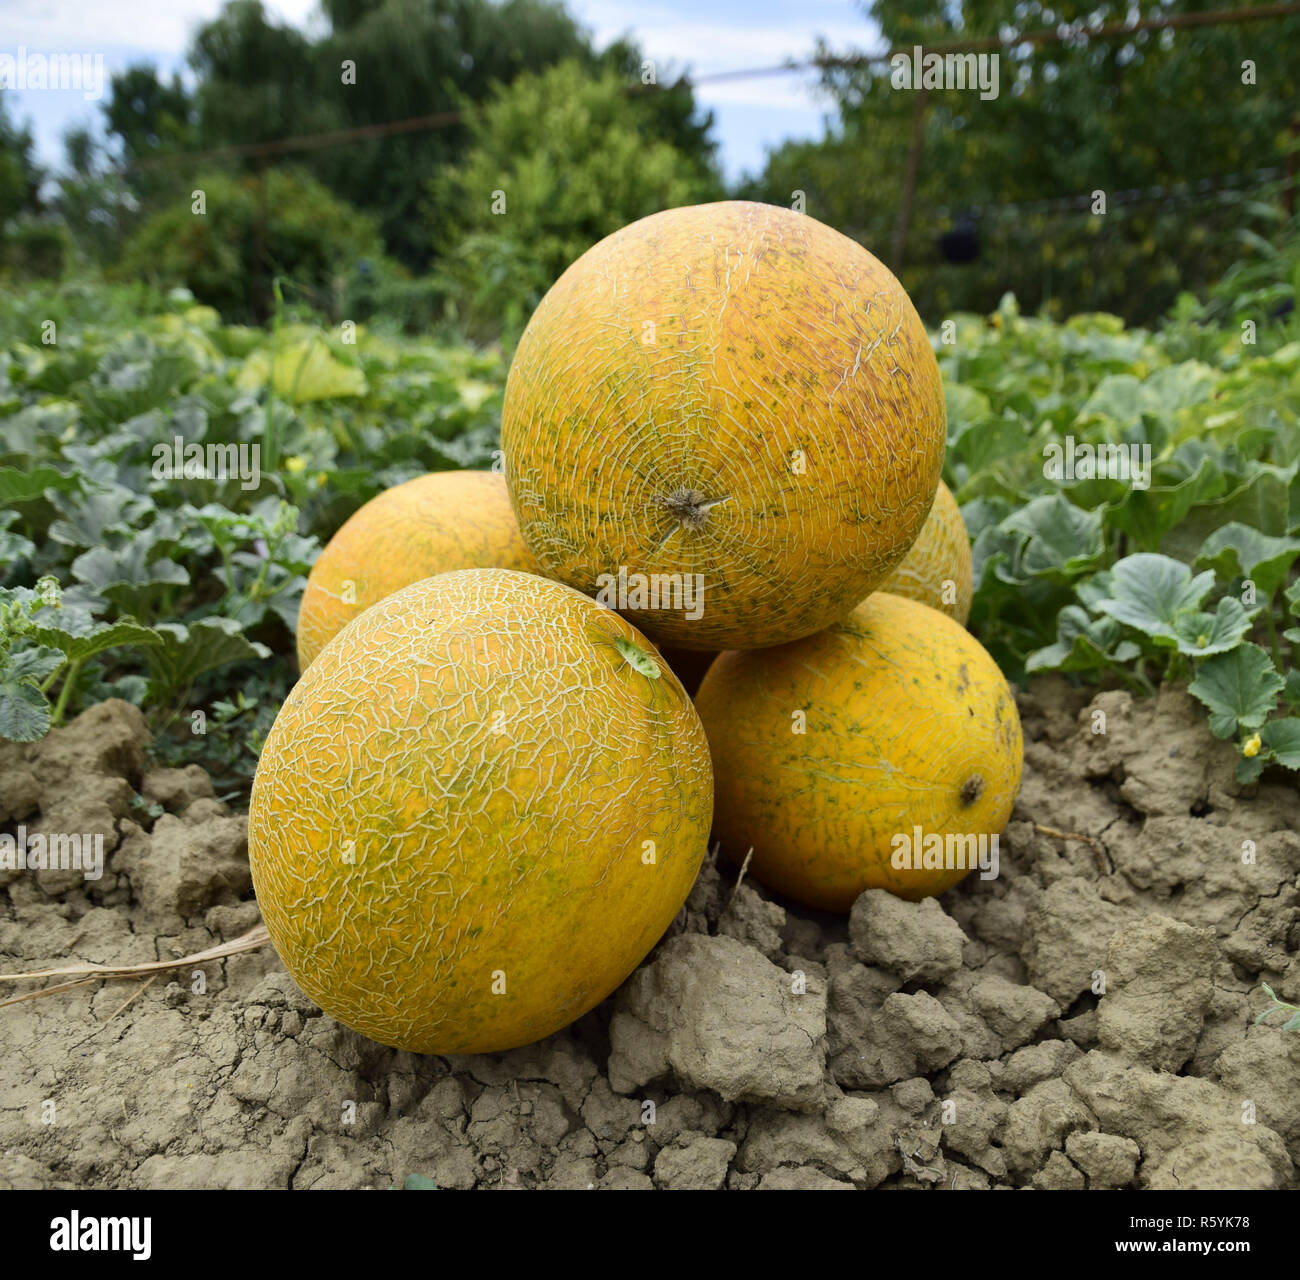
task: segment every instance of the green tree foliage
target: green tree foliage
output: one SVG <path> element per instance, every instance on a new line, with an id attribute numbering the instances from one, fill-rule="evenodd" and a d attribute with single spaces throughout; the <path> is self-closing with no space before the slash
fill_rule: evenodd
<path id="1" fill-rule="evenodd" d="M 0 96 L 0 234 L 10 221 L 23 214 L 31 214 L 40 210 L 39 191 L 42 174 L 34 159 L 33 139 L 29 128 L 16 126 L 10 119 L 3 96 Z"/>
<path id="2" fill-rule="evenodd" d="M 985 101 L 973 90 L 932 89 L 928 92 L 913 224 L 902 279 L 929 315 L 956 308 L 990 310 L 1008 287 L 1030 305 L 1057 300 L 1064 311 L 1105 307 L 1143 321 L 1164 310 L 1182 288 L 1201 287 L 1218 276 L 1236 251 L 1229 235 L 1253 218 L 1246 194 L 1226 198 L 1198 189 L 1200 182 L 1217 188 L 1225 177 L 1282 165 L 1300 84 L 1300 64 L 1282 53 L 1300 39 L 1300 19 L 1139 33 L 1120 39 L 1078 37 L 1064 43 L 1015 45 L 1001 49 L 998 97 Z M 807 192 L 807 211 L 849 231 L 889 259 L 918 94 L 893 87 L 889 63 L 827 71 L 823 84 L 839 107 L 839 121 L 818 144 L 792 143 L 777 150 L 748 193 L 786 204 L 793 189 Z M 1170 5 L 1157 0 L 986 0 L 954 4 L 946 0 L 874 0 L 866 7 L 891 47 L 908 48 L 1080 22 L 1103 23 L 1220 6 L 1218 0 Z M 938 240 L 964 208 L 973 210 L 982 253 L 973 265 L 946 262 Z M 1024 206 L 1089 197 L 1095 190 L 1107 193 L 1107 212 Z M 1186 187 L 1170 198 L 1137 200 L 1123 192 Z"/>
<path id="3" fill-rule="evenodd" d="M 330 0 L 323 6 L 332 30 L 318 40 L 273 20 L 258 0 L 235 0 L 197 34 L 190 60 L 199 81 L 196 102 L 200 146 L 224 147 L 334 130 L 380 126 L 398 120 L 453 112 L 463 101 L 483 101 L 494 84 L 566 58 L 591 55 L 584 35 L 561 5 L 539 0 Z M 466 141 L 465 129 L 454 125 L 383 134 L 362 141 L 308 153 L 296 159 L 341 197 L 378 216 L 389 249 L 413 266 L 426 264 L 429 246 L 418 225 L 424 175 L 460 156 Z"/>
<path id="4" fill-rule="evenodd" d="M 659 210 L 717 197 L 720 185 L 712 169 L 658 136 L 653 95 L 629 94 L 627 77 L 609 69 L 594 79 L 584 67 L 572 62 L 520 77 L 471 118 L 469 149 L 462 164 L 437 173 L 431 185 L 434 244 L 444 257 L 443 270 L 462 285 L 463 296 L 484 313 L 504 318 L 507 330 L 516 329 L 551 283 L 588 247 L 631 221 Z"/>
<path id="5" fill-rule="evenodd" d="M 207 212 L 196 214 L 190 195 L 150 217 L 131 240 L 117 273 L 127 279 L 147 281 L 160 287 L 185 286 L 201 301 L 215 308 L 228 320 L 265 320 L 272 311 L 272 282 L 277 275 L 291 282 L 300 297 L 324 312 L 332 312 L 334 300 L 359 261 L 381 257 L 383 247 L 373 219 L 338 200 L 322 185 L 304 173 L 286 169 L 238 177 L 215 172 L 195 180 L 195 190 L 204 193 Z"/>
<path id="6" fill-rule="evenodd" d="M 115 261 L 120 254 L 130 223 L 138 208 L 136 197 L 128 182 L 90 130 L 78 127 L 68 130 L 64 137 L 65 160 L 53 204 L 73 241 L 85 258 L 102 266 Z"/>

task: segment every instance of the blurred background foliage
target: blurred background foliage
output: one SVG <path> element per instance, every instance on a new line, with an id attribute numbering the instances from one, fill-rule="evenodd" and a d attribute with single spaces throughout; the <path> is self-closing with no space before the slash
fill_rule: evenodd
<path id="1" fill-rule="evenodd" d="M 0 271 L 16 281 L 90 273 L 112 281 L 185 288 L 232 323 L 264 323 L 275 309 L 271 281 L 282 277 L 320 315 L 509 342 L 566 264 L 613 229 L 659 208 L 731 196 L 791 204 L 855 237 L 895 269 L 928 321 L 955 310 L 990 312 L 1012 291 L 1026 312 L 1106 311 L 1146 324 L 1221 277 L 1231 263 L 1275 248 L 1293 205 L 1300 96 L 1300 17 L 1002 47 L 998 97 L 957 90 L 902 92 L 891 86 L 889 62 L 852 60 L 853 50 L 791 46 L 791 57 L 817 57 L 828 111 L 824 135 L 775 147 L 762 170 L 727 188 L 718 165 L 712 122 L 677 69 L 660 67 L 648 85 L 642 49 L 629 37 L 600 49 L 562 5 L 546 0 L 323 0 L 324 22 L 309 33 L 282 23 L 255 0 L 235 0 L 193 37 L 186 80 L 140 64 L 112 78 L 100 129 L 69 132 L 61 165 L 42 173 L 28 131 L 0 106 Z M 861 9 L 891 48 L 1234 7 L 1221 0 L 864 0 Z M 905 227 L 899 223 L 912 158 L 917 179 Z M 1091 212 L 1092 192 L 1106 192 L 1106 215 Z M 206 197 L 206 216 L 193 213 L 196 191 Z M 314 135 L 312 145 L 271 145 Z"/>

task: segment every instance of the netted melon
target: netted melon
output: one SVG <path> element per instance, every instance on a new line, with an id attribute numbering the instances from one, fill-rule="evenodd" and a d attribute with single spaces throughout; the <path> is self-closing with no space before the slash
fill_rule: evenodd
<path id="1" fill-rule="evenodd" d="M 629 622 L 562 584 L 514 571 L 462 570 L 419 582 L 379 602 L 339 633 L 310 666 L 281 709 L 261 754 L 249 810 L 249 855 L 259 904 L 275 948 L 298 984 L 332 1017 L 384 1044 L 422 1053 L 471 1053 L 505 1049 L 541 1039 L 585 1012 L 611 992 L 649 951 L 684 904 L 708 844 L 712 791 L 708 749 L 697 714 L 678 680 Z"/>

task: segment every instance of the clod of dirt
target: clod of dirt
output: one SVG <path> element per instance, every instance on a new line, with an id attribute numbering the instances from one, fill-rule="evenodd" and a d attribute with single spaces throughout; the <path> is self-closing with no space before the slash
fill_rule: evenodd
<path id="1" fill-rule="evenodd" d="M 182 819 L 167 812 L 158 818 L 150 835 L 130 822 L 123 822 L 124 842 L 112 861 L 115 870 L 128 878 L 134 895 L 150 915 L 190 917 L 222 901 L 233 900 L 252 889 L 247 854 L 247 824 L 244 816 L 228 816 L 215 800 L 194 801 Z"/>
<path id="2" fill-rule="evenodd" d="M 1149 1189 L 1273 1189 L 1287 1186 L 1294 1169 L 1280 1135 L 1255 1120 L 1245 1106 L 1250 1100 L 1237 1097 L 1210 1081 L 1159 1073 L 1096 1050 L 1067 1067 L 1062 1082 L 1090 1110 L 1103 1130 L 1133 1139 L 1144 1154 L 1139 1185 Z"/>
<path id="3" fill-rule="evenodd" d="M 1060 1150 L 1053 1150 L 1048 1157 L 1046 1164 L 1032 1177 L 1031 1184 L 1034 1188 L 1042 1190 L 1084 1190 L 1086 1185 L 1084 1176 Z"/>
<path id="4" fill-rule="evenodd" d="M 1067 1136 L 1065 1150 L 1072 1163 L 1087 1177 L 1089 1187 L 1093 1189 L 1120 1189 L 1128 1186 L 1133 1180 L 1141 1152 L 1136 1142 L 1122 1136 L 1094 1131 L 1077 1131 Z"/>
<path id="5" fill-rule="evenodd" d="M 928 898 L 916 903 L 905 901 L 884 890 L 868 890 L 856 899 L 849 918 L 850 944 L 858 959 L 868 965 L 878 965 L 896 976 L 904 983 L 917 982 L 932 984 L 941 982 L 961 968 L 963 946 L 967 939 L 960 926 L 947 915 L 936 898 Z"/>
<path id="6" fill-rule="evenodd" d="M 609 1079 L 615 1091 L 625 1093 L 672 1075 L 694 1088 L 712 1089 L 727 1100 L 764 1102 L 798 1110 L 816 1107 L 823 1094 L 826 1018 L 826 986 L 814 976 L 803 983 L 736 939 L 685 934 L 664 943 L 653 962 L 637 971 L 618 993 L 610 1033 Z"/>
<path id="7" fill-rule="evenodd" d="M 1110 938 L 1128 922 L 1127 912 L 1102 898 L 1096 881 L 1074 876 L 1052 883 L 1026 921 L 1025 943 L 1021 952 L 1031 983 L 1066 1007 L 1094 984 L 1098 971 L 1103 971 Z"/>
<path id="8" fill-rule="evenodd" d="M 1107 988 L 1098 1010 L 1098 1035 L 1101 1048 L 1122 1054 L 1131 1061 L 1170 1072 L 1179 1070 L 1191 1055 L 1197 1043 L 1212 996 L 1212 976 L 1216 953 L 1213 936 L 1162 915 L 1153 915 L 1111 938 L 1105 964 Z"/>
<path id="9" fill-rule="evenodd" d="M 779 904 L 764 898 L 751 884 L 741 882 L 718 919 L 717 934 L 734 938 L 755 948 L 770 960 L 778 964 L 785 952 L 783 936 L 787 914 Z"/>
<path id="10" fill-rule="evenodd" d="M 654 1165 L 654 1179 L 659 1188 L 679 1190 L 716 1190 L 723 1186 L 732 1160 L 737 1150 L 736 1143 L 696 1133 L 679 1135 L 673 1144 L 660 1150 Z"/>
<path id="11" fill-rule="evenodd" d="M 1294 1104 L 1300 1085 L 1300 1036 L 1282 1031 L 1277 1027 L 1260 1026 L 1250 1029 L 1244 1037 L 1231 1044 L 1216 1060 L 1214 1072 L 1223 1088 L 1233 1096 L 1250 1101 L 1260 1121 L 1276 1131 L 1285 1141 L 1293 1161 L 1300 1161 L 1300 1109 Z"/>

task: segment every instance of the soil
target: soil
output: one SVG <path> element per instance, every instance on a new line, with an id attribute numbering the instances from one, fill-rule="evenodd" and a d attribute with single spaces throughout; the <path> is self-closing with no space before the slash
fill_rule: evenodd
<path id="1" fill-rule="evenodd" d="M 1300 1004 L 1300 796 L 1283 778 L 1243 787 L 1234 781 L 1234 748 L 1210 737 L 1202 711 L 1178 688 L 1144 701 L 1046 679 L 1020 695 L 1027 768 L 995 880 L 971 877 L 941 898 L 913 905 L 873 890 L 844 918 L 805 911 L 710 859 L 681 917 L 621 991 L 575 1025 L 528 1049 L 468 1058 L 421 1057 L 384 1048 L 331 1021 L 297 990 L 269 947 L 165 974 L 149 982 L 101 981 L 0 1009 L 0 1048 L 8 1075 L 0 1103 L 0 1187 L 392 1187 L 419 1173 L 448 1188 L 1293 1188 L 1300 1185 L 1300 1034 L 1253 1022 L 1268 1005 L 1261 984 Z M 0 745 L 0 831 L 104 833 L 105 873 L 93 882 L 76 870 L 0 870 L 0 968 L 12 973 L 77 961 L 124 964 L 187 956 L 244 933 L 259 921 L 248 872 L 245 815 L 219 804 L 202 769 L 155 769 L 144 719 L 128 703 L 104 702 L 35 746 Z"/>

